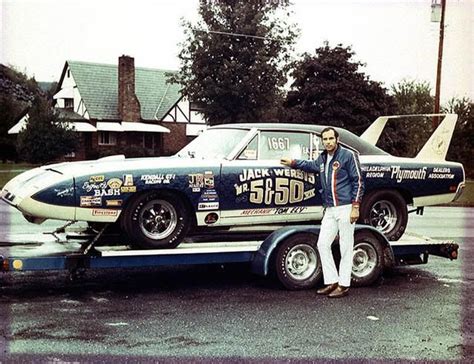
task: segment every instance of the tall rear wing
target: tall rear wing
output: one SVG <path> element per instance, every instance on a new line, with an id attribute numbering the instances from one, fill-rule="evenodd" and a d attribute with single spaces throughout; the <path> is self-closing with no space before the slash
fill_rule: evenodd
<path id="1" fill-rule="evenodd" d="M 444 118 L 422 148 L 415 158 L 430 161 L 445 161 L 445 160 L 458 117 L 456 114 L 417 114 L 413 115 L 405 115 L 383 116 L 376 119 L 364 132 L 360 137 L 367 142 L 373 145 L 376 144 L 389 119 L 397 119 L 411 117 L 418 117 L 423 116 L 427 117 L 444 116 Z"/>

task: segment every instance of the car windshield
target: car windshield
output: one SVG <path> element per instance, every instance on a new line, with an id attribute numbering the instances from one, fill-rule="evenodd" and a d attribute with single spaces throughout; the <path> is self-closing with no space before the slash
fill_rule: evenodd
<path id="1" fill-rule="evenodd" d="M 177 156 L 187 158 L 214 159 L 222 159 L 228 156 L 231 151 L 238 145 L 250 130 L 227 128 L 220 128 L 218 129 L 210 129 L 206 130 L 180 151 L 177 154 Z"/>

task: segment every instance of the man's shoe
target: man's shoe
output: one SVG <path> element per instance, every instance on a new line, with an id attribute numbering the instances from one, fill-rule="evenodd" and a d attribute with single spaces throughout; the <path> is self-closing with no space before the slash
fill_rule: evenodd
<path id="1" fill-rule="evenodd" d="M 338 298 L 343 297 L 347 295 L 349 291 L 349 287 L 346 287 L 340 286 L 338 284 L 337 288 L 332 291 L 328 296 L 328 297 L 333 298 Z"/>
<path id="2" fill-rule="evenodd" d="M 334 291 L 334 290 L 338 288 L 338 284 L 336 283 L 328 285 L 327 286 L 318 290 L 317 289 L 317 294 L 323 295 L 327 295 Z"/>

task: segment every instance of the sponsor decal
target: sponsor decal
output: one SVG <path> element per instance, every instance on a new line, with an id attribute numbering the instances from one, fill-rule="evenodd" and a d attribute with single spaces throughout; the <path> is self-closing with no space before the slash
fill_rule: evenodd
<path id="1" fill-rule="evenodd" d="M 207 171 L 203 173 L 188 174 L 188 178 L 189 186 L 192 190 L 194 192 L 200 192 L 200 189 L 203 188 L 213 189 L 214 187 L 214 179 L 213 172 L 211 171 Z"/>
<path id="2" fill-rule="evenodd" d="M 132 193 L 136 192 L 136 186 L 122 186 L 120 189 L 121 192 L 124 193 Z"/>
<path id="3" fill-rule="evenodd" d="M 204 175 L 199 173 L 200 174 L 190 174 L 188 175 L 189 187 L 193 189 L 194 192 L 197 189 L 199 192 L 201 187 L 202 189 L 204 186 Z"/>
<path id="4" fill-rule="evenodd" d="M 203 203 L 198 203 L 198 210 L 202 211 L 203 210 L 214 210 L 219 209 L 219 202 L 201 202 Z"/>
<path id="5" fill-rule="evenodd" d="M 214 177 L 212 171 L 206 171 L 204 174 L 204 187 L 210 189 L 214 188 Z"/>
<path id="6" fill-rule="evenodd" d="M 361 170 L 366 173 L 365 176 L 367 178 L 383 178 L 386 176 L 386 172 L 391 172 L 391 167 L 387 166 L 363 166 L 362 165 Z"/>
<path id="7" fill-rule="evenodd" d="M 100 189 L 94 190 L 94 196 L 120 196 L 121 194 L 121 190 L 117 188 L 111 188 L 107 189 Z"/>
<path id="8" fill-rule="evenodd" d="M 216 190 L 212 189 L 208 189 L 210 190 L 205 190 L 201 195 L 199 199 L 199 202 L 218 202 L 219 200 L 218 194 L 217 194 Z"/>
<path id="9" fill-rule="evenodd" d="M 112 189 L 119 189 L 122 185 L 123 183 L 121 179 L 117 178 L 112 178 L 107 181 L 108 188 L 109 186 Z"/>
<path id="10" fill-rule="evenodd" d="M 244 150 L 243 154 L 240 158 L 246 159 L 253 160 L 257 159 L 257 151 L 255 150 L 247 149 L 245 150 Z"/>
<path id="11" fill-rule="evenodd" d="M 92 212 L 92 216 L 118 216 L 118 210 L 102 209 L 93 209 Z"/>
<path id="12" fill-rule="evenodd" d="M 168 184 L 173 180 L 175 179 L 176 175 L 174 174 L 145 174 L 147 175 L 142 175 L 140 178 L 141 181 L 144 181 L 145 184 Z"/>
<path id="13" fill-rule="evenodd" d="M 95 190 L 104 190 L 108 187 L 106 182 L 105 181 L 98 183 L 87 181 L 83 183 L 82 189 L 84 190 L 88 193 Z"/>
<path id="14" fill-rule="evenodd" d="M 234 184 L 236 201 L 245 201 L 247 200 L 244 196 L 248 195 L 248 201 L 253 204 L 276 205 L 283 205 L 299 203 L 315 196 L 315 190 L 314 185 L 315 181 L 315 177 L 314 173 L 310 173 L 295 169 L 281 168 L 270 169 L 266 168 L 261 168 L 257 169 L 244 169 L 239 176 L 239 183 Z"/>
<path id="15" fill-rule="evenodd" d="M 275 209 L 274 214 L 278 215 L 279 214 L 298 214 L 303 213 L 306 209 L 307 211 L 307 207 L 287 207 L 285 208 L 277 208 Z"/>
<path id="16" fill-rule="evenodd" d="M 433 172 L 428 175 L 428 178 L 433 179 L 454 179 L 454 174 L 452 174 L 450 168 L 444 167 L 440 167 L 442 168 L 433 168 Z"/>
<path id="17" fill-rule="evenodd" d="M 333 169 L 333 170 L 337 171 L 340 167 L 340 165 L 339 161 L 334 161 L 332 165 Z"/>
<path id="18" fill-rule="evenodd" d="M 133 175 L 131 174 L 125 174 L 123 177 L 123 186 L 133 186 L 134 184 L 133 179 Z"/>
<path id="19" fill-rule="evenodd" d="M 89 182 L 92 183 L 97 183 L 104 182 L 105 180 L 105 176 L 103 175 L 97 175 L 93 176 L 90 176 L 89 178 Z"/>
<path id="20" fill-rule="evenodd" d="M 102 199 L 101 197 L 89 196 L 80 196 L 80 206 L 83 207 L 101 206 L 102 204 Z"/>
<path id="21" fill-rule="evenodd" d="M 70 197 L 74 195 L 74 187 L 69 187 L 71 188 L 66 188 L 62 190 L 55 190 L 57 198 L 58 197 Z"/>
<path id="22" fill-rule="evenodd" d="M 133 175 L 131 174 L 125 174 L 123 177 L 123 184 L 121 188 L 120 186 L 120 191 L 123 193 L 132 193 L 136 192 L 136 187 L 134 184 Z"/>
<path id="23" fill-rule="evenodd" d="M 441 155 L 445 153 L 447 146 L 446 140 L 450 138 L 447 136 L 451 133 L 450 132 L 448 128 L 443 128 L 436 137 L 432 140 L 431 145 L 432 149 L 435 154 Z"/>
<path id="24" fill-rule="evenodd" d="M 263 208 L 261 209 L 252 209 L 242 210 L 241 215 L 249 216 L 252 215 L 270 215 L 276 209 L 268 208 Z"/>
<path id="25" fill-rule="evenodd" d="M 122 205 L 123 201 L 124 200 L 106 200 L 106 206 L 116 207 L 120 207 Z"/>
<path id="26" fill-rule="evenodd" d="M 256 216 L 269 215 L 292 214 L 300 214 L 305 212 L 308 208 L 308 207 L 299 206 L 297 207 L 292 207 L 272 208 L 250 209 L 242 210 L 240 214 L 242 216 Z"/>
<path id="27" fill-rule="evenodd" d="M 212 224 L 217 222 L 219 217 L 217 213 L 209 213 L 209 214 L 205 216 L 204 221 L 207 224 Z"/>
<path id="28" fill-rule="evenodd" d="M 391 166 L 391 179 L 394 179 L 398 182 L 396 183 L 400 183 L 404 180 L 422 180 L 426 179 L 427 171 L 426 173 L 427 167 L 423 167 L 418 169 L 403 169 L 402 170 L 400 166 Z"/>

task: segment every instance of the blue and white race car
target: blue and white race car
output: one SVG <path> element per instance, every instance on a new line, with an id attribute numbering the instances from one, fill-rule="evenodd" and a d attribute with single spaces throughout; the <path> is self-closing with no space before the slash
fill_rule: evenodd
<path id="1" fill-rule="evenodd" d="M 116 223 L 132 245 L 144 248 L 169 248 L 177 246 L 188 234 L 197 229 L 237 229 L 270 225 L 276 227 L 292 223 L 304 223 L 321 220 L 323 212 L 321 197 L 315 185 L 318 175 L 284 167 L 279 163 L 282 156 L 315 159 L 323 149 L 320 133 L 325 126 L 270 123 L 220 125 L 209 128 L 174 156 L 168 157 L 126 159 L 120 155 L 92 161 L 60 163 L 36 168 L 19 175 L 7 183 L 1 193 L 1 198 L 21 211 L 29 222 L 40 223 L 47 219 L 86 221 L 90 223 Z M 380 117 L 359 137 L 343 129 L 338 129 L 341 144 L 359 153 L 362 169 L 366 179 L 366 192 L 361 205 L 361 222 L 374 226 L 392 240 L 397 240 L 405 232 L 408 216 L 408 205 L 419 207 L 451 202 L 459 196 L 465 183 L 464 169 L 460 163 L 444 161 L 458 116 L 448 114 L 415 158 L 403 158 L 390 155 L 375 145 L 389 117 Z"/>

